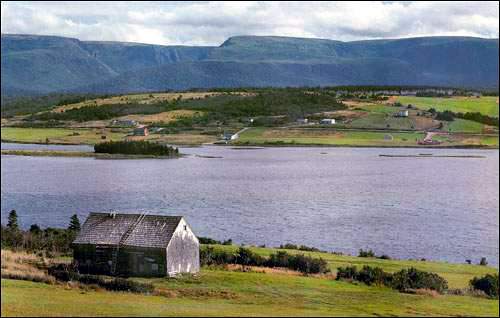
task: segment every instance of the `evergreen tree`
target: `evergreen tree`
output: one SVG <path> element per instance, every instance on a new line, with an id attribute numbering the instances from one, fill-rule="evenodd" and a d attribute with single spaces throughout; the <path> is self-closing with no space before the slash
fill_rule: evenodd
<path id="1" fill-rule="evenodd" d="M 16 210 L 11 210 L 8 217 L 8 222 L 7 227 L 12 231 L 16 231 L 19 229 L 18 224 L 18 218 Z"/>
<path id="2" fill-rule="evenodd" d="M 79 232 L 81 228 L 80 223 L 80 222 L 77 215 L 75 214 L 73 215 L 72 215 L 70 219 L 70 223 L 68 228 L 69 230 Z"/>

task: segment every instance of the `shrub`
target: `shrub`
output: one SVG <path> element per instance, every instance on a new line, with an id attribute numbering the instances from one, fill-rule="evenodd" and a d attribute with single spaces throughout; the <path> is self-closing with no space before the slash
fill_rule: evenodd
<path id="1" fill-rule="evenodd" d="M 358 273 L 357 268 L 356 266 L 349 266 L 347 267 L 340 267 L 337 269 L 337 273 L 336 278 L 338 280 L 342 279 L 349 280 L 355 280 L 357 276 Z"/>
<path id="2" fill-rule="evenodd" d="M 375 257 L 375 253 L 370 249 L 371 250 L 364 251 L 362 248 L 361 250 L 360 248 L 358 257 Z"/>
<path id="3" fill-rule="evenodd" d="M 488 264 L 487 259 L 484 257 L 482 257 L 480 261 L 479 265 L 483 266 L 487 266 Z"/>
<path id="4" fill-rule="evenodd" d="M 488 274 L 480 278 L 474 277 L 470 282 L 470 284 L 473 289 L 482 291 L 490 297 L 498 299 L 499 297 L 499 278 L 498 274 L 490 275 L 492 274 Z"/>
<path id="5" fill-rule="evenodd" d="M 390 285 L 392 279 L 392 275 L 383 271 L 381 268 L 377 267 L 364 266 L 361 271 L 358 272 L 355 279 L 368 285 Z"/>
<path id="6" fill-rule="evenodd" d="M 391 284 L 393 288 L 403 292 L 411 290 L 422 289 L 427 289 L 434 290 L 440 293 L 448 289 L 448 285 L 446 280 L 438 275 L 434 273 L 430 273 L 423 271 L 418 270 L 414 268 L 404 269 L 392 275 L 392 284 Z"/>
<path id="7" fill-rule="evenodd" d="M 259 255 L 258 255 L 254 253 L 249 249 L 242 247 L 241 246 L 238 250 L 236 257 L 236 263 L 242 265 L 257 266 L 261 266 L 265 263 L 265 259 Z"/>

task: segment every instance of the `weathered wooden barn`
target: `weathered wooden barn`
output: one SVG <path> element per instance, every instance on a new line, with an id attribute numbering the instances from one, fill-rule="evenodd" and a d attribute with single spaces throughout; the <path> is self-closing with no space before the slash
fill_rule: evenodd
<path id="1" fill-rule="evenodd" d="M 140 214 L 90 213 L 81 230 L 73 243 L 74 261 L 77 265 L 80 273 L 98 274 L 122 276 L 174 276 L 180 273 L 195 273 L 199 271 L 199 241 L 183 217 L 179 216 L 165 216 Z"/>

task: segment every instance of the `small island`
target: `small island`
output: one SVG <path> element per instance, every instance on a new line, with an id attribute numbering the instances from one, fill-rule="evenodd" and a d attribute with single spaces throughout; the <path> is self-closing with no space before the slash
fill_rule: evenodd
<path id="1" fill-rule="evenodd" d="M 95 153 L 130 155 L 146 155 L 160 157 L 178 157 L 179 153 L 178 149 L 170 146 L 158 143 L 146 141 L 111 141 L 99 143 L 94 145 L 94 149 Z"/>
<path id="2" fill-rule="evenodd" d="M 100 159 L 167 159 L 181 157 L 178 148 L 154 142 L 144 141 L 110 141 L 108 142 L 104 142 L 94 145 L 94 152 L 76 151 L 33 150 L 1 150 L 1 155 L 30 156 L 68 157 L 90 157 Z"/>

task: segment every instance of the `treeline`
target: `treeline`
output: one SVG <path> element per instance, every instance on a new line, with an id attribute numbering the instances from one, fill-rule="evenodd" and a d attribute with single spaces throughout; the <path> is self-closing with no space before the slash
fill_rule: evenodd
<path id="1" fill-rule="evenodd" d="M 295 255 L 288 254 L 288 252 L 280 251 L 267 257 L 261 256 L 244 247 L 240 247 L 235 253 L 212 247 L 202 247 L 200 250 L 200 264 L 205 266 L 210 265 L 218 265 L 237 264 L 245 266 L 272 267 L 286 268 L 298 271 L 305 274 L 328 273 L 330 270 L 326 261 L 321 258 L 315 258 L 301 254 Z"/>
<path id="2" fill-rule="evenodd" d="M 172 157 L 180 155 L 178 149 L 167 145 L 163 145 L 158 143 L 146 141 L 110 141 L 108 142 L 104 142 L 94 145 L 94 151 L 97 153 L 118 154 L 137 155 L 144 155 L 165 156 Z"/>
<path id="3" fill-rule="evenodd" d="M 493 117 L 486 115 L 482 114 L 479 112 L 468 112 L 464 113 L 460 112 L 454 112 L 447 110 L 441 112 L 437 111 L 433 108 L 429 109 L 429 113 L 435 114 L 437 120 L 448 121 L 452 121 L 457 118 L 468 120 L 480 123 L 491 126 L 499 127 L 499 118 Z"/>
<path id="4" fill-rule="evenodd" d="M 1 225 L 1 249 L 6 248 L 16 250 L 22 250 L 32 252 L 38 252 L 42 251 L 51 254 L 68 254 L 72 251 L 71 244 L 80 230 L 80 223 L 77 215 L 73 215 L 70 219 L 69 225 L 66 229 L 49 227 L 42 230 L 37 224 L 31 225 L 28 231 L 22 230 L 18 224 L 18 216 L 16 211 L 14 209 L 9 213 L 7 226 Z"/>

